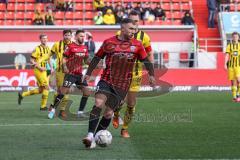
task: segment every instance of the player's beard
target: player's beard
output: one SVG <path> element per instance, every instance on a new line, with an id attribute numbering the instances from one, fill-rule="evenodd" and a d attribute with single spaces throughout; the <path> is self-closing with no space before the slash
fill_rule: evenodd
<path id="1" fill-rule="evenodd" d="M 77 40 L 78 44 L 82 45 L 84 41 L 82 40 Z"/>

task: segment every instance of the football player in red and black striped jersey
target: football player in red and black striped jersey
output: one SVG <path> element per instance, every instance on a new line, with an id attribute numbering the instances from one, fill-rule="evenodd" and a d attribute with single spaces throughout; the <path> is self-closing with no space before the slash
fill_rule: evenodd
<path id="1" fill-rule="evenodd" d="M 60 94 L 58 94 L 54 101 L 54 103 L 51 107 L 49 111 L 48 118 L 52 119 L 54 116 L 56 107 L 59 105 L 64 96 L 64 94 L 68 94 L 71 86 L 75 83 L 77 87 L 82 90 L 83 94 L 83 96 L 81 100 L 80 107 L 85 108 L 87 102 L 88 96 L 89 98 L 90 93 L 89 89 L 87 87 L 88 85 L 86 81 L 83 81 L 82 76 L 83 78 L 82 72 L 82 68 L 84 60 L 86 62 L 88 58 L 88 51 L 84 43 L 85 32 L 82 30 L 77 30 L 75 35 L 75 39 L 76 41 L 68 45 L 63 55 L 63 69 L 65 73 L 63 85 L 60 90 Z"/>
<path id="2" fill-rule="evenodd" d="M 132 74 L 134 63 L 138 60 L 142 61 L 147 69 L 150 76 L 149 79 L 150 85 L 154 85 L 155 81 L 154 74 L 154 69 L 152 63 L 148 60 L 146 52 L 141 42 L 133 38 L 136 28 L 134 24 L 133 20 L 127 18 L 122 20 L 121 27 L 121 33 L 119 36 L 115 36 L 105 40 L 93 59 L 92 60 L 87 71 L 85 79 L 89 79 L 92 72 L 95 68 L 101 59 L 105 58 L 106 66 L 104 70 L 100 80 L 97 85 L 97 88 L 95 96 L 95 104 L 92 109 L 90 114 L 89 121 L 88 135 L 83 139 L 83 142 L 87 148 L 95 148 L 94 138 L 94 134 L 101 130 L 107 129 L 111 121 L 111 118 L 113 114 L 113 111 L 123 103 L 130 86 L 132 78 Z M 106 106 L 106 110 L 104 111 L 104 115 L 99 123 L 100 113 L 104 106 Z"/>

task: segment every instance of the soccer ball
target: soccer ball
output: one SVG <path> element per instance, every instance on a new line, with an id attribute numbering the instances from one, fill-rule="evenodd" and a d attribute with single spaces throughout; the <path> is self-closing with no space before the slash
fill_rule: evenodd
<path id="1" fill-rule="evenodd" d="M 105 147 L 111 144 L 112 140 L 112 136 L 110 132 L 107 130 L 101 130 L 97 132 L 95 136 L 95 140 L 96 144 L 100 146 L 101 147 Z"/>

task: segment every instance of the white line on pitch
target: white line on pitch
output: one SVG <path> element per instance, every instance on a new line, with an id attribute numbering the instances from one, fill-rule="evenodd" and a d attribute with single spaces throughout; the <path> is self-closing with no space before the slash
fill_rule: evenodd
<path id="1" fill-rule="evenodd" d="M 8 127 L 23 126 L 84 126 L 88 124 L 60 124 L 54 123 L 56 124 L 0 124 L 0 127 Z"/>

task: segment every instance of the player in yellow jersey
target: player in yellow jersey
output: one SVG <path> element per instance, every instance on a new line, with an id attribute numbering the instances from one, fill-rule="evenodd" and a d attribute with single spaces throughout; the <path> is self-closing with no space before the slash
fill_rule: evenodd
<path id="1" fill-rule="evenodd" d="M 240 96 L 239 98 L 240 88 L 240 48 L 239 37 L 239 33 L 235 32 L 233 32 L 232 35 L 232 43 L 230 43 L 228 44 L 226 49 L 225 64 L 225 69 L 229 70 L 228 71 L 228 78 L 231 82 L 231 87 L 233 99 L 234 102 L 240 102 Z"/>
<path id="2" fill-rule="evenodd" d="M 63 66 L 63 54 L 67 46 L 71 43 L 72 43 L 71 38 L 72 40 L 72 31 L 70 30 L 63 30 L 63 40 L 61 40 L 57 42 L 55 42 L 51 49 L 51 56 L 55 55 L 57 59 L 57 66 L 55 72 L 56 78 L 56 82 L 57 92 L 54 93 L 54 96 L 53 101 L 56 97 L 60 92 L 60 88 L 63 84 L 64 77 Z M 60 106 L 60 110 L 59 115 L 60 116 L 63 118 L 66 118 L 65 109 L 67 101 L 69 98 L 69 96 L 67 95 L 65 95 L 62 102 Z M 54 101 L 53 102 L 54 104 Z"/>
<path id="3" fill-rule="evenodd" d="M 130 136 L 127 129 L 128 129 L 128 125 L 129 125 L 133 117 L 135 110 L 137 93 L 139 92 L 141 84 L 142 76 L 142 63 L 139 61 L 137 61 L 134 67 L 133 72 L 133 76 L 132 80 L 128 94 L 126 98 L 127 107 L 125 113 L 123 121 L 123 125 L 121 131 L 121 133 L 122 137 L 127 138 L 131 137 Z M 138 12 L 134 10 L 132 10 L 129 14 L 129 18 L 132 19 L 137 27 L 136 33 L 134 34 L 134 38 L 142 42 L 146 52 L 147 52 L 149 61 L 153 63 L 154 58 L 151 46 L 150 37 L 145 32 L 138 29 L 139 21 L 140 21 L 140 17 Z M 119 119 L 121 106 L 120 109 L 114 112 L 114 115 L 112 123 L 114 128 L 118 128 L 119 126 Z M 119 32 L 116 34 L 120 34 L 120 30 Z"/>
<path id="4" fill-rule="evenodd" d="M 47 35 L 43 34 L 42 34 L 39 36 L 41 44 L 35 48 L 35 49 L 32 53 L 30 62 L 34 67 L 34 74 L 37 81 L 38 88 L 36 89 L 31 90 L 23 92 L 18 94 L 18 104 L 20 105 L 24 97 L 37 94 L 42 94 L 42 98 L 40 110 L 44 111 L 48 109 L 46 105 L 47 105 L 47 101 L 49 92 L 49 80 L 47 76 L 46 67 L 47 61 L 48 63 L 50 53 L 50 49 L 47 45 L 48 39 Z"/>

